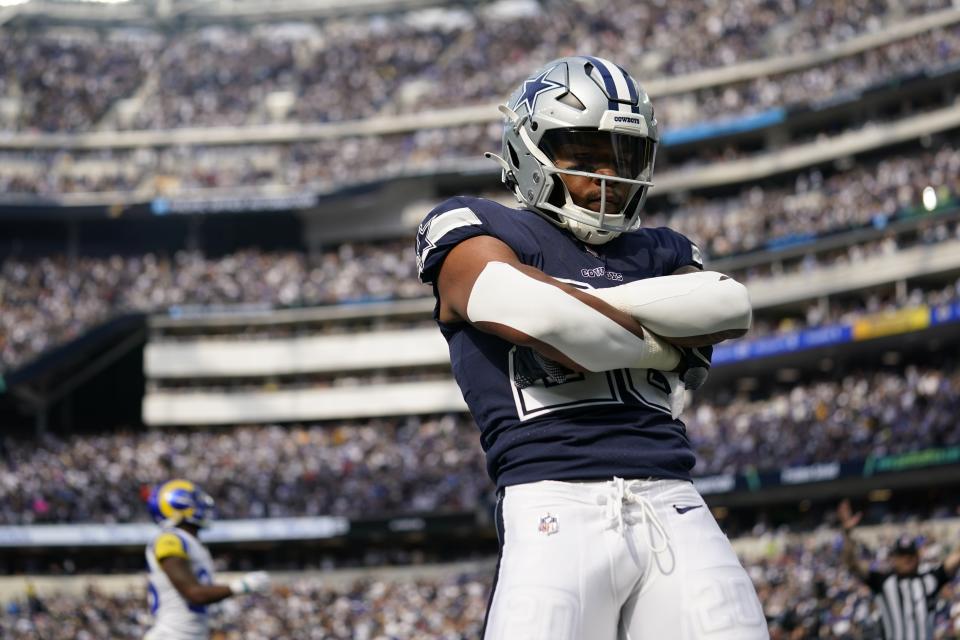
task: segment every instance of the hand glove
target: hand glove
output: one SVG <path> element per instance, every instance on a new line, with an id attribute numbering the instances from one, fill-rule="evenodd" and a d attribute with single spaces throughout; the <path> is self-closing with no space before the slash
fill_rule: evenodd
<path id="1" fill-rule="evenodd" d="M 258 592 L 265 592 L 269 589 L 271 580 L 269 574 L 263 571 L 246 573 L 243 577 L 232 581 L 229 585 L 231 592 L 235 595 L 246 594 Z"/>
<path id="2" fill-rule="evenodd" d="M 514 384 L 519 389 L 524 389 L 535 384 L 538 380 L 543 380 L 549 384 L 563 384 L 568 378 L 577 374 L 563 365 L 544 357 L 538 352 L 528 347 L 517 347 L 514 358 Z"/>
<path id="3" fill-rule="evenodd" d="M 679 348 L 681 355 L 680 379 L 684 384 L 685 389 L 692 391 L 699 389 L 706 381 L 711 364 L 711 360 L 713 349 L 712 345 L 701 347 Z"/>
<path id="4" fill-rule="evenodd" d="M 706 381 L 711 363 L 713 346 L 703 347 L 678 347 L 681 354 L 681 364 L 677 371 L 664 373 L 671 387 L 670 399 L 671 415 L 673 419 L 678 419 L 682 412 L 685 405 L 687 390 L 694 391 L 700 388 Z"/>

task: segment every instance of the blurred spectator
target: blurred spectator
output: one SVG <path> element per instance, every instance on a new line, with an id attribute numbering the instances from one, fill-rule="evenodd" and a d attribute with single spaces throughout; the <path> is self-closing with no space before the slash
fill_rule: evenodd
<path id="1" fill-rule="evenodd" d="M 192 478 L 217 498 L 219 513 L 225 518 L 337 515 L 353 516 L 409 512 L 470 511 L 487 503 L 492 490 L 486 475 L 475 426 L 465 414 L 435 418 L 410 418 L 333 426 L 245 426 L 229 430 L 157 431 L 60 438 L 48 434 L 40 441 L 0 438 L 0 524 L 54 523 L 83 521 L 116 522 L 148 520 L 140 492 L 143 486 L 181 475 Z M 908 366 L 900 374 L 886 371 L 851 373 L 836 381 L 800 383 L 757 399 L 730 393 L 714 401 L 695 398 L 684 420 L 699 462 L 694 472 L 699 475 L 847 460 L 960 444 L 960 427 L 954 417 L 960 412 L 960 371 L 954 366 L 938 369 Z"/>
<path id="2" fill-rule="evenodd" d="M 362 424 L 299 427 L 263 426 L 203 431 L 161 431 L 72 437 L 64 441 L 51 435 L 40 442 L 0 439 L 0 523 L 91 521 L 149 521 L 141 490 L 144 485 L 153 485 L 174 477 L 190 477 L 217 499 L 218 516 L 224 519 L 331 515 L 372 516 L 404 512 L 460 512 L 476 509 L 491 490 L 475 433 L 464 417 L 454 415 L 437 418 L 412 417 L 401 420 L 376 420 Z"/>
<path id="3" fill-rule="evenodd" d="M 960 373 L 954 369 L 923 369 L 908 365 L 901 373 L 878 372 L 844 376 L 841 380 L 792 385 L 789 390 L 775 391 L 761 400 L 733 397 L 716 404 L 697 402 L 688 410 L 686 422 L 698 459 L 696 473 L 738 472 L 750 466 L 758 468 L 781 467 L 864 458 L 868 455 L 886 455 L 925 448 L 960 444 L 960 432 L 953 417 L 960 408 Z"/>
<path id="4" fill-rule="evenodd" d="M 522 80 L 521 71 L 562 56 L 584 51 L 625 62 L 641 78 L 672 77 L 767 57 L 811 52 L 892 26 L 906 15 L 914 16 L 949 7 L 949 0 L 909 0 L 892 7 L 882 0 L 831 0 L 827 2 L 777 2 L 750 0 L 705 5 L 695 0 L 638 4 L 622 0 L 597 5 L 546 0 L 539 2 L 498 3 L 298 23 L 261 23 L 245 29 L 219 24 L 163 34 L 130 28 L 109 30 L 106 37 L 89 30 L 54 28 L 34 32 L 0 31 L 0 69 L 14 70 L 1 79 L 0 90 L 16 101 L 15 116 L 6 118 L 6 128 L 57 131 L 88 130 L 99 124 L 137 128 L 166 128 L 188 126 L 232 126 L 281 120 L 312 122 L 337 121 L 446 108 L 502 99 Z M 757 111 L 801 100 L 815 100 L 956 57 L 959 29 L 950 26 L 807 70 L 662 99 L 657 108 L 668 127 Z M 109 111 L 119 100 L 130 97 L 133 115 Z"/>
<path id="5" fill-rule="evenodd" d="M 928 148 L 919 146 L 890 156 L 863 160 L 850 169 L 826 173 L 820 168 L 808 169 L 788 178 L 744 185 L 736 195 L 721 197 L 686 195 L 650 200 L 643 220 L 646 226 L 670 226 L 698 242 L 711 259 L 794 243 L 848 229 L 870 227 L 883 228 L 894 219 L 919 212 L 924 188 L 936 189 L 938 208 L 954 204 L 960 194 L 960 146 L 953 137 Z M 145 189 L 143 199 L 160 192 L 187 193 L 194 189 L 230 188 L 230 198 L 240 191 L 275 185 L 301 186 L 305 189 L 333 190 L 358 181 L 384 179 L 415 166 L 439 168 L 445 161 L 446 134 L 435 129 L 414 133 L 415 143 L 405 147 L 402 136 L 380 138 L 370 137 L 288 145 L 171 148 L 164 151 L 147 150 L 80 153 L 0 152 L 0 188 L 7 193 L 30 192 L 48 196 L 76 191 Z M 485 149 L 497 148 L 493 140 L 471 148 L 468 154 L 478 159 Z M 470 128 L 446 131 L 447 135 L 465 135 Z M 499 136 L 499 125 L 488 125 L 491 137 Z M 394 158 L 406 154 L 408 162 L 397 163 Z"/>
<path id="6" fill-rule="evenodd" d="M 0 29 L 0 98 L 15 99 L 16 108 L 5 115 L 0 109 L 0 128 L 47 132 L 67 132 L 88 130 L 102 118 L 116 101 L 133 93 L 145 79 L 147 70 L 157 56 L 161 42 L 160 37 L 138 30 L 125 28 L 108 30 L 106 37 L 91 30 L 73 29 L 62 27 L 39 33 Z"/>
<path id="7" fill-rule="evenodd" d="M 484 617 L 493 572 L 455 572 L 438 576 L 419 576 L 413 567 L 408 578 L 384 578 L 371 576 L 336 585 L 305 577 L 293 580 L 280 594 L 267 597 L 256 596 L 243 606 L 231 600 L 213 609 L 213 625 L 222 640 L 373 640 L 383 638 L 402 638 L 412 640 L 466 640 L 478 637 Z M 771 545 L 769 553 L 743 563 L 757 587 L 773 640 L 868 640 L 879 636 L 879 622 L 871 606 L 869 591 L 843 569 L 840 559 L 840 537 L 836 536 L 813 536 L 783 545 Z M 48 640 L 82 640 L 141 637 L 149 622 L 145 591 L 110 595 L 90 587 L 82 596 L 52 595 L 43 597 L 43 610 L 31 610 L 25 600 L 16 599 L 3 603 L 5 611 L 0 617 L 0 634 L 13 640 L 24 640 L 42 637 Z M 960 617 L 952 602 L 958 587 L 956 580 L 946 587 L 936 607 L 935 638 L 954 638 Z M 928 546 L 935 551 L 927 560 L 933 562 L 944 553 L 934 539 Z"/>
<path id="8" fill-rule="evenodd" d="M 146 311 L 191 304 L 206 305 L 241 303 L 261 303 L 279 306 L 302 306 L 384 299 L 422 297 L 426 292 L 416 277 L 414 261 L 408 257 L 409 240 L 375 244 L 342 244 L 312 259 L 300 252 L 267 253 L 257 250 L 239 251 L 218 259 L 206 259 L 197 253 L 182 251 L 169 258 L 151 254 L 133 257 L 81 258 L 73 262 L 60 256 L 32 261 L 9 259 L 0 264 L 0 297 L 5 311 L 0 318 L 0 367 L 12 366 L 82 333 L 86 329 L 116 313 L 133 310 Z"/>
<path id="9" fill-rule="evenodd" d="M 488 571 L 482 574 L 456 573 L 446 577 L 424 577 L 406 580 L 370 578 L 357 580 L 342 586 L 326 586 L 320 580 L 298 579 L 280 594 L 269 596 L 252 596 L 241 604 L 231 601 L 212 607 L 212 627 L 218 640 L 374 640 L 384 638 L 402 638 L 406 640 L 472 640 L 480 636 L 490 582 Z M 0 635 L 11 640 L 99 640 L 109 638 L 141 638 L 149 625 L 146 592 L 108 595 L 91 587 L 81 596 L 60 595 L 44 597 L 45 611 L 30 611 L 19 601 L 4 603 L 6 610 L 0 617 Z"/>
<path id="10" fill-rule="evenodd" d="M 157 255 L 68 258 L 50 257 L 33 260 L 7 259 L 0 264 L 0 298 L 5 311 L 0 317 L 0 370 L 18 366 L 39 354 L 79 335 L 96 324 L 125 311 L 161 311 L 174 306 L 255 303 L 284 307 L 426 297 L 427 292 L 417 279 L 409 241 L 362 244 L 346 243 L 315 256 L 293 251 L 270 253 L 252 249 L 209 259 L 195 252 L 180 251 L 171 258 Z M 854 263 L 869 255 L 887 254 L 919 242 L 941 242 L 960 235 L 957 223 L 932 225 L 910 239 L 888 238 L 863 245 L 855 245 L 822 257 L 812 256 L 780 268 L 780 272 L 815 269 L 831 263 Z M 907 300 L 880 301 L 874 293 L 860 304 L 832 307 L 827 315 L 821 305 L 813 305 L 803 322 L 815 326 L 865 312 L 903 306 Z M 753 337 L 797 328 L 793 318 L 776 327 L 759 321 Z M 771 262 L 737 275 L 744 280 L 771 275 Z M 937 304 L 953 300 L 955 288 L 948 288 L 936 297 Z M 926 302 L 926 292 L 911 294 L 910 304 Z M 694 232 L 689 237 L 702 242 Z"/>
<path id="11" fill-rule="evenodd" d="M 796 174 L 790 187 L 747 184 L 734 197 L 720 198 L 693 195 L 677 202 L 652 202 L 643 221 L 646 226 L 669 226 L 696 240 L 712 259 L 751 251 L 795 244 L 819 236 L 855 228 L 883 228 L 896 218 L 920 212 L 923 189 L 930 186 L 938 191 L 938 206 L 942 207 L 956 201 L 960 193 L 960 145 L 950 142 L 929 150 L 920 150 L 856 164 L 853 168 L 825 176 L 820 169 L 812 169 Z"/>

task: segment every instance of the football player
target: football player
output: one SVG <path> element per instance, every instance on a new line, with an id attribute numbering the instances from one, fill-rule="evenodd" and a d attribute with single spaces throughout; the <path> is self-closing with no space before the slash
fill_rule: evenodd
<path id="1" fill-rule="evenodd" d="M 189 480 L 175 479 L 156 487 L 149 497 L 149 506 L 154 519 L 164 528 L 145 549 L 149 572 L 148 595 L 151 613 L 155 616 L 155 625 L 146 633 L 145 640 L 205 640 L 209 638 L 207 606 L 235 595 L 268 591 L 270 584 L 269 575 L 261 571 L 249 573 L 228 584 L 215 584 L 212 556 L 198 538 L 200 529 L 209 526 L 213 516 L 214 500 Z"/>
<path id="2" fill-rule="evenodd" d="M 503 181 L 521 203 L 520 210 L 475 197 L 454 197 L 437 206 L 419 226 L 416 251 L 421 280 L 434 286 L 436 320 L 449 345 L 453 372 L 478 426 L 490 476 L 498 486 L 497 520 L 501 556 L 484 629 L 485 640 L 518 638 L 650 640 L 708 638 L 746 640 L 768 637 L 764 616 L 751 581 L 690 479 L 694 458 L 680 415 L 685 390 L 697 388 L 705 379 L 712 344 L 745 334 L 752 321 L 747 289 L 728 276 L 704 270 L 699 249 L 670 228 L 641 228 L 640 215 L 652 178 L 658 139 L 657 123 L 648 95 L 624 69 L 605 59 L 577 55 L 553 61 L 531 75 L 500 109 L 505 117 L 501 155 L 486 154 L 500 164 Z"/>

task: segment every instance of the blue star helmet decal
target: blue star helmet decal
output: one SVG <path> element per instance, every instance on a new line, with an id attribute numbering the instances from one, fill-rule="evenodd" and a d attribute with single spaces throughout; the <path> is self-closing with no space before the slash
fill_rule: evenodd
<path id="1" fill-rule="evenodd" d="M 537 99 L 539 95 L 549 90 L 557 88 L 565 89 L 567 88 L 563 83 L 545 79 L 557 67 L 552 67 L 535 78 L 528 79 L 524 82 L 523 91 L 513 108 L 517 112 L 522 104 L 526 104 L 528 113 L 533 113 Z"/>

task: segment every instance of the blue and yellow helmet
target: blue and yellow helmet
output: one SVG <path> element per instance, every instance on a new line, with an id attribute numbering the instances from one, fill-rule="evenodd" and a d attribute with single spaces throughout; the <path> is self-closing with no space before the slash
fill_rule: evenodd
<path id="1" fill-rule="evenodd" d="M 214 517 L 214 499 L 192 482 L 182 479 L 174 479 L 156 487 L 152 492 L 148 500 L 149 509 L 155 521 L 166 526 L 176 526 L 182 523 L 188 523 L 202 528 L 209 526 Z"/>

